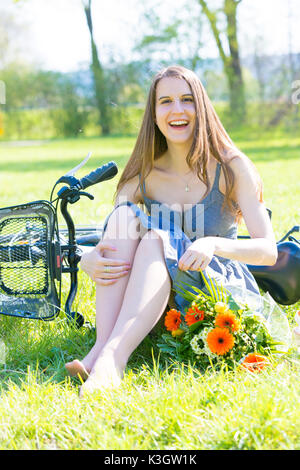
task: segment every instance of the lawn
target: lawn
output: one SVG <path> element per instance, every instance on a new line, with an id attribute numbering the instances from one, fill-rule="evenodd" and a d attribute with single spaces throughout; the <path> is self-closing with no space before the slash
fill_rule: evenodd
<path id="1" fill-rule="evenodd" d="M 64 363 L 87 352 L 94 342 L 95 330 L 88 326 L 78 329 L 67 323 L 63 314 L 51 322 L 32 321 L 1 316 L 0 321 L 0 339 L 5 346 L 5 363 L 0 365 L 0 449 L 192 449 L 274 449 L 300 449 L 300 409 L 299 358 L 296 354 L 257 375 L 235 371 L 230 373 L 209 371 L 203 376 L 194 369 L 177 364 L 170 369 L 161 361 L 155 346 L 156 333 L 149 335 L 131 357 L 121 389 L 78 400 L 79 381 L 65 376 Z M 55 181 L 84 158 L 90 150 L 94 153 L 85 168 L 78 171 L 80 176 L 108 161 L 114 160 L 122 170 L 134 144 L 134 137 L 117 137 L 113 138 L 87 138 L 13 144 L 4 142 L 0 144 L 0 196 L 1 206 L 13 205 L 32 200 L 47 199 Z M 263 179 L 266 205 L 273 210 L 272 222 L 277 239 L 300 221 L 299 204 L 300 138 L 281 134 L 258 137 L 244 133 L 235 136 L 237 145 L 254 161 Z M 112 207 L 112 197 L 116 183 L 116 179 L 89 189 L 96 200 L 83 199 L 71 209 L 76 225 L 101 224 Z M 90 324 L 94 324 L 95 309 L 94 305 L 95 285 L 81 272 L 75 306 Z M 300 308 L 300 303 L 284 308 L 292 327 L 294 314 Z M 64 285 L 64 295 L 69 285 Z M 246 232 L 242 225 L 241 234 Z"/>

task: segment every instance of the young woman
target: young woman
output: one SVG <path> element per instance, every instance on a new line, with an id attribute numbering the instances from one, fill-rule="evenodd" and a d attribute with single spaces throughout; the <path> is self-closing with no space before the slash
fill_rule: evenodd
<path id="1" fill-rule="evenodd" d="M 106 220 L 103 239 L 91 252 L 84 255 L 80 266 L 96 283 L 96 321 L 97 337 L 95 345 L 82 361 L 75 360 L 65 365 L 69 373 L 87 379 L 81 388 L 81 394 L 105 387 L 118 385 L 130 355 L 155 325 L 169 304 L 183 311 L 186 304 L 180 295 L 170 296 L 174 284 L 181 281 L 191 283 L 190 277 L 185 278 L 187 270 L 193 277 L 193 284 L 204 289 L 200 270 L 228 288 L 237 286 L 246 294 L 260 295 L 253 277 L 245 264 L 273 265 L 277 258 L 277 247 L 269 217 L 262 200 L 262 185 L 256 170 L 250 160 L 236 148 L 223 127 L 200 81 L 194 72 L 179 66 L 171 66 L 158 73 L 152 82 L 142 124 L 135 147 L 117 186 L 115 208 Z M 251 239 L 237 239 L 237 224 L 243 217 Z M 143 203 L 148 213 L 140 208 Z"/>

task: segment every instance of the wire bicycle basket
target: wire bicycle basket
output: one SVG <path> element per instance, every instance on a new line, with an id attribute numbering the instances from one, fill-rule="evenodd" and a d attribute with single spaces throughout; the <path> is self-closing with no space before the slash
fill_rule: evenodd
<path id="1" fill-rule="evenodd" d="M 57 228 L 55 211 L 52 205 L 46 201 L 38 201 L 21 205 L 0 209 L 0 313 L 9 315 L 48 320 L 54 318 L 59 311 L 60 303 L 60 276 L 58 276 L 59 269 L 52 264 L 55 259 L 59 263 L 59 240 Z"/>

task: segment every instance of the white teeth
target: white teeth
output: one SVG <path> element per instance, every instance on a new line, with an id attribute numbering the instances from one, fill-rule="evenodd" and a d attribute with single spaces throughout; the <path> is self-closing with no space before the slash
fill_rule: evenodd
<path id="1" fill-rule="evenodd" d="M 189 123 L 186 121 L 180 120 L 178 121 L 173 121 L 169 123 L 172 127 L 172 125 L 176 126 L 185 125 Z"/>

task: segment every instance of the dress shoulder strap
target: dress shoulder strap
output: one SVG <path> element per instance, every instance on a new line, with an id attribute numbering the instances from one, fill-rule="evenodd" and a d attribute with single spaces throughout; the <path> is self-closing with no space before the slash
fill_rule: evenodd
<path id="1" fill-rule="evenodd" d="M 221 171 L 221 165 L 218 161 L 217 164 L 215 174 L 214 182 L 212 188 L 212 189 L 216 190 L 215 189 L 219 190 L 219 182 Z"/>

